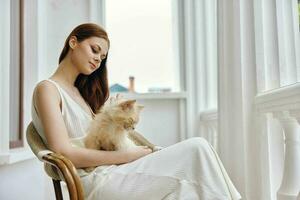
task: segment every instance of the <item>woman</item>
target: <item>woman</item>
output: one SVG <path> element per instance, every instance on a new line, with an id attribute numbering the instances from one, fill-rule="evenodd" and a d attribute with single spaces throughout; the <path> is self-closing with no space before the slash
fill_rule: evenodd
<path id="1" fill-rule="evenodd" d="M 34 90 L 32 113 L 33 123 L 41 136 L 50 149 L 67 157 L 73 162 L 76 168 L 80 168 L 92 166 L 99 166 L 89 174 L 79 171 L 84 188 L 86 199 L 103 199 L 112 200 L 127 199 L 134 200 L 185 199 L 192 200 L 201 199 L 205 200 L 212 199 L 240 199 L 240 195 L 234 187 L 214 150 L 204 139 L 198 138 L 189 139 L 166 148 L 153 154 L 150 149 L 145 147 L 137 147 L 122 151 L 104 151 L 75 147 L 71 144 L 70 140 L 79 140 L 86 134 L 88 126 L 94 115 L 109 97 L 106 63 L 110 42 L 104 29 L 95 24 L 88 23 L 80 25 L 73 30 L 66 40 L 65 45 L 59 58 L 59 65 L 54 74 L 49 79 L 39 82 Z"/>

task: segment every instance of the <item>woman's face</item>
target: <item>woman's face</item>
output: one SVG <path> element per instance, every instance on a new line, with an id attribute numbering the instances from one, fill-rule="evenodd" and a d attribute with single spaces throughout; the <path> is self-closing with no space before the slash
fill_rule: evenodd
<path id="1" fill-rule="evenodd" d="M 95 71 L 95 70 L 99 68 L 102 61 L 106 56 L 108 51 L 108 44 L 106 40 L 102 38 L 96 37 L 91 37 L 84 40 L 80 42 L 77 41 L 76 37 L 72 37 L 69 42 L 70 48 L 72 49 L 71 54 L 71 61 L 74 66 L 77 67 L 78 71 L 83 74 L 88 75 Z"/>

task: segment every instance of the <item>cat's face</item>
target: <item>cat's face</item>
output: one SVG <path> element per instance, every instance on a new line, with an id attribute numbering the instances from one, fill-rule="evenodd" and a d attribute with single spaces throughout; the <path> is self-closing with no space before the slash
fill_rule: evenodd
<path id="1" fill-rule="evenodd" d="M 139 120 L 140 112 L 143 108 L 143 106 L 137 104 L 136 100 L 128 100 L 121 98 L 114 98 L 114 97 L 109 99 L 109 100 L 104 106 L 103 110 L 108 113 L 113 120 L 119 127 L 123 127 L 126 130 L 134 130 Z"/>

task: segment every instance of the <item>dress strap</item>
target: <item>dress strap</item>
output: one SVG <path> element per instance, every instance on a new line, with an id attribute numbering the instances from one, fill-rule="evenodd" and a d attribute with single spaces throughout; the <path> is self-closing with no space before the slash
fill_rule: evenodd
<path id="1" fill-rule="evenodd" d="M 50 82 L 55 85 L 58 90 L 60 94 L 60 96 L 62 96 L 61 91 L 61 89 L 59 85 L 57 85 L 59 84 L 54 81 L 50 79 L 45 79 L 45 80 Z"/>
<path id="2" fill-rule="evenodd" d="M 88 103 L 86 102 L 87 105 L 92 115 L 92 116 L 89 114 L 84 110 L 83 110 L 82 106 L 75 101 L 62 87 L 60 87 L 58 83 L 50 79 L 46 79 L 46 81 L 48 81 L 54 84 L 58 90 L 61 98 L 63 102 L 64 97 L 67 102 L 68 99 L 75 103 L 78 107 L 79 106 L 82 111 L 84 111 L 85 114 L 87 114 L 94 119 L 95 118 L 95 114 Z"/>

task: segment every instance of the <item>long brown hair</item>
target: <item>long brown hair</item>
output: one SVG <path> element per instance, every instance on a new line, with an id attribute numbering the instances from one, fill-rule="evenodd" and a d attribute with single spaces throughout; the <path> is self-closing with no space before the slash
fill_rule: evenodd
<path id="1" fill-rule="evenodd" d="M 102 61 L 99 68 L 89 75 L 79 74 L 75 81 L 75 85 L 78 89 L 85 100 L 90 106 L 94 113 L 97 113 L 101 107 L 109 97 L 109 91 L 107 75 L 107 69 L 106 64 L 107 60 L 107 56 Z M 65 42 L 64 47 L 60 55 L 59 59 L 59 63 L 64 59 L 70 49 L 69 45 L 69 41 L 72 36 L 76 36 L 78 42 L 80 42 L 91 37 L 99 37 L 105 39 L 108 43 L 108 47 L 110 46 L 110 42 L 107 34 L 105 30 L 100 26 L 96 24 L 90 23 L 86 23 L 78 26 L 74 28 L 67 38 Z"/>

